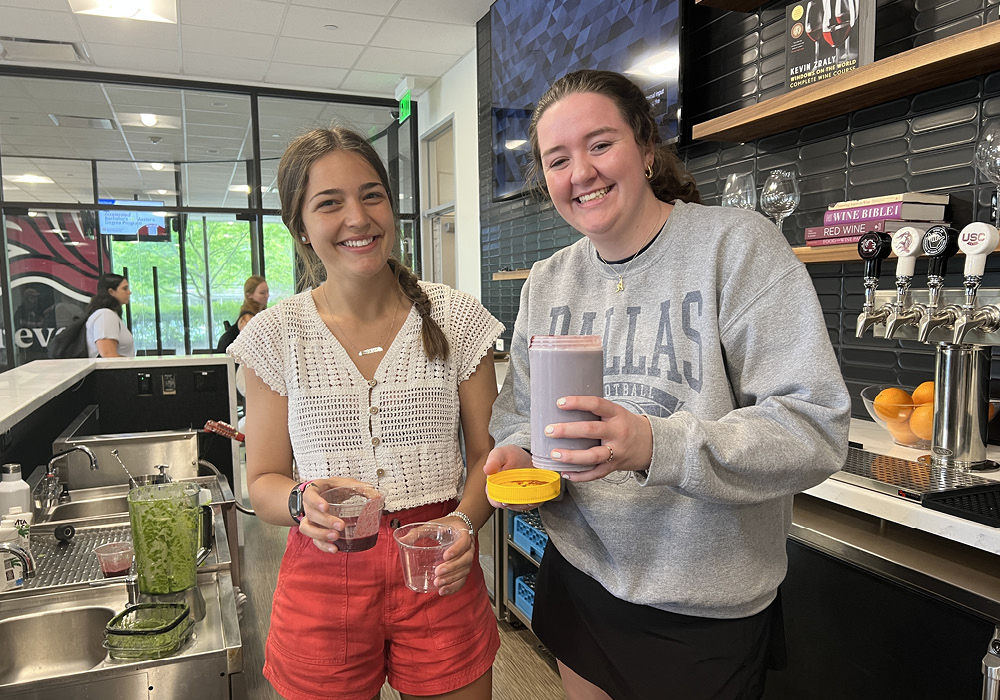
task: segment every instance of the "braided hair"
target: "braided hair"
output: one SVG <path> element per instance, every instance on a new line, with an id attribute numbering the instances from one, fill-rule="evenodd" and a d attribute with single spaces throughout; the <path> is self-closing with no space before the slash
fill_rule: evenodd
<path id="1" fill-rule="evenodd" d="M 319 258 L 311 246 L 301 240 L 305 232 L 302 216 L 302 210 L 307 191 L 309 172 L 314 163 L 327 154 L 338 151 L 351 152 L 361 157 L 374 169 L 389 197 L 396 231 L 399 230 L 398 202 L 392 193 L 386 168 L 377 152 L 368 140 L 353 130 L 338 126 L 314 129 L 296 138 L 287 148 L 279 164 L 277 179 L 281 204 L 282 220 L 293 238 L 303 282 L 316 288 L 325 278 L 325 270 Z M 424 350 L 429 359 L 446 359 L 449 353 L 449 344 L 443 331 L 431 316 L 431 303 L 423 289 L 419 286 L 416 275 L 400 261 L 394 253 L 387 261 L 401 291 L 414 305 L 422 319 L 422 337 Z"/>

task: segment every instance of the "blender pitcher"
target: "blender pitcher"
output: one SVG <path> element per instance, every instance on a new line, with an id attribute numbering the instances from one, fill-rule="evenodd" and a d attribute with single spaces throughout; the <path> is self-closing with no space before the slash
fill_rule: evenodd
<path id="1" fill-rule="evenodd" d="M 128 494 L 129 513 L 139 590 L 144 594 L 159 595 L 179 592 L 195 586 L 197 563 L 209 554 L 212 529 L 212 511 L 209 505 L 198 506 L 200 488 L 193 483 L 176 482 L 172 483 L 139 486 L 130 490 Z"/>

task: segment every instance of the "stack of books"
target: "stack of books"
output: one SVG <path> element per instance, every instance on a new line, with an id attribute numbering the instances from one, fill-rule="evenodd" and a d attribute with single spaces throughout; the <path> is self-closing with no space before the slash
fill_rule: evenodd
<path id="1" fill-rule="evenodd" d="M 900 193 L 865 199 L 841 201 L 830 205 L 824 214 L 823 225 L 805 228 L 805 241 L 807 246 L 818 246 L 856 243 L 862 235 L 870 231 L 891 233 L 905 226 L 911 226 L 923 230 L 935 224 L 948 224 L 944 219 L 950 195 L 919 193 Z"/>

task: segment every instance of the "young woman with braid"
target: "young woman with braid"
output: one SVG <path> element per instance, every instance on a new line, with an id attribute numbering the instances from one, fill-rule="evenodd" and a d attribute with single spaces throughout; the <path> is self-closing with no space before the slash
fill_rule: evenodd
<path id="1" fill-rule="evenodd" d="M 396 201 L 379 155 L 363 137 L 344 128 L 316 129 L 296 139 L 286 150 L 277 172 L 283 220 L 295 240 L 296 251 L 313 277 L 313 288 L 261 312 L 228 350 L 247 371 L 247 480 L 254 509 L 265 522 L 291 527 L 274 597 L 264 674 L 282 696 L 293 699 L 376 699 L 386 679 L 404 698 L 442 696 L 462 700 L 489 700 L 492 692 L 491 666 L 500 643 L 477 555 L 475 532 L 491 516 L 482 466 L 493 444 L 487 428 L 497 390 L 491 347 L 504 328 L 473 297 L 442 285 L 421 282 L 392 255 L 398 228 Z M 392 533 L 401 524 L 437 520 L 463 531 L 435 571 L 436 594 L 419 594 L 406 589 Z M 377 546 L 361 553 L 337 551 L 344 522 L 330 515 L 320 493 L 330 487 L 369 483 L 386 495 Z M 464 439 L 465 462 L 459 445 L 459 429 Z"/>

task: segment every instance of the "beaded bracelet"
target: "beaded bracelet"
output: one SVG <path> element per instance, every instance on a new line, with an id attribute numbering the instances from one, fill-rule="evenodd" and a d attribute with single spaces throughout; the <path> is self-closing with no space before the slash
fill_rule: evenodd
<path id="1" fill-rule="evenodd" d="M 454 510 L 446 515 L 445 517 L 457 517 L 461 519 L 467 526 L 470 535 L 475 535 L 475 529 L 472 522 L 470 517 L 462 511 Z"/>

